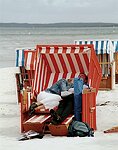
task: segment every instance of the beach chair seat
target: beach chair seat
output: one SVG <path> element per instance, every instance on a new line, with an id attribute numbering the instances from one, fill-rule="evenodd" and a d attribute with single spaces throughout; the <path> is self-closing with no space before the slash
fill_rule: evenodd
<path id="1" fill-rule="evenodd" d="M 67 136 L 68 132 L 68 127 L 70 123 L 71 123 L 74 116 L 75 115 L 69 115 L 63 122 L 57 125 L 55 125 L 51 123 L 48 125 L 49 129 L 51 133 L 51 135 L 56 136 Z"/>
<path id="2" fill-rule="evenodd" d="M 35 132 L 43 133 L 45 128 L 46 123 L 49 122 L 50 122 L 51 116 L 48 114 L 41 114 L 39 115 L 35 115 L 23 123 L 24 131 L 26 132 L 30 130 L 37 131 Z"/>

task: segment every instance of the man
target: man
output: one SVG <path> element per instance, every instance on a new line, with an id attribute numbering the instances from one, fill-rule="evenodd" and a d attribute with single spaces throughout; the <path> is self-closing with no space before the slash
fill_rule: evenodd
<path id="1" fill-rule="evenodd" d="M 80 121 L 82 121 L 82 92 L 84 88 L 88 88 L 88 83 L 87 85 L 88 79 L 88 77 L 83 73 L 82 73 L 77 77 L 79 78 L 74 78 L 74 114 L 75 120 Z"/>
<path id="2" fill-rule="evenodd" d="M 75 119 L 76 120 L 81 121 L 81 117 L 82 105 L 82 91 L 84 88 L 88 88 L 88 83 L 87 85 L 88 79 L 88 78 L 84 73 L 80 73 L 78 77 L 76 78 L 74 78 L 74 82 L 72 79 L 71 83 L 73 81 L 74 83 L 74 89 L 72 93 L 72 94 L 69 95 L 64 97 L 63 95 L 62 99 L 64 100 L 60 101 L 60 102 L 57 110 L 55 112 L 52 108 L 50 111 L 50 113 L 52 117 L 52 123 L 54 124 L 58 124 L 65 120 L 69 115 L 74 113 Z M 69 91 L 72 91 L 72 88 L 70 88 Z"/>

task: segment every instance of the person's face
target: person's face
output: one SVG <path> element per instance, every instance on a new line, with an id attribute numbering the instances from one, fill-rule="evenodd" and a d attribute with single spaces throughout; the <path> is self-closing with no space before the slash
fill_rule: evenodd
<path id="1" fill-rule="evenodd" d="M 84 83 L 86 79 L 86 75 L 84 74 L 79 74 L 79 76 L 78 77 L 83 79 Z"/>
<path id="2" fill-rule="evenodd" d="M 67 80 L 68 84 L 72 84 L 73 82 L 73 78 L 71 78 Z"/>

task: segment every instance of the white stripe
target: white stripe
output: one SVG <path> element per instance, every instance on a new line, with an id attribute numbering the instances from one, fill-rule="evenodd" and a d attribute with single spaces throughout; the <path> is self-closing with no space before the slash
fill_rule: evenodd
<path id="1" fill-rule="evenodd" d="M 76 66 L 75 68 L 76 72 L 80 72 L 80 70 L 76 59 L 74 54 L 72 53 L 70 54 L 72 61 L 73 59 L 73 63 L 75 67 Z"/>
<path id="2" fill-rule="evenodd" d="M 70 122 L 74 116 L 74 115 L 70 117 L 67 118 L 68 120 L 64 123 L 67 124 L 70 123 Z M 69 119 L 68 118 L 69 118 Z"/>
<path id="3" fill-rule="evenodd" d="M 63 48 L 62 47 L 58 47 L 58 53 L 62 53 Z"/>
<path id="4" fill-rule="evenodd" d="M 47 59 L 52 72 L 55 72 L 55 69 L 53 63 L 53 59 L 52 61 L 49 55 L 50 54 L 46 54 L 46 57 Z"/>
<path id="5" fill-rule="evenodd" d="M 46 53 L 46 47 L 42 47 L 41 53 Z"/>
<path id="6" fill-rule="evenodd" d="M 33 65 L 33 70 L 35 70 L 36 60 L 35 58 Z"/>
<path id="7" fill-rule="evenodd" d="M 63 73 L 59 73 L 58 80 L 62 79 L 63 75 Z"/>
<path id="8" fill-rule="evenodd" d="M 114 45 L 113 43 L 115 51 L 118 49 L 116 49 L 117 47 L 117 43 L 118 41 L 114 41 Z"/>
<path id="9" fill-rule="evenodd" d="M 36 116 L 35 114 L 34 116 L 25 122 L 25 123 L 30 122 L 32 121 L 30 120 L 33 120 Z"/>
<path id="10" fill-rule="evenodd" d="M 87 66 L 86 65 L 85 60 L 81 52 L 80 54 L 79 54 L 82 65 L 85 73 L 88 72 Z"/>
<path id="11" fill-rule="evenodd" d="M 35 118 L 31 121 L 33 123 L 40 122 L 40 120 L 45 116 L 43 115 L 40 116 Z"/>
<path id="12" fill-rule="evenodd" d="M 19 61 L 18 65 L 21 66 L 22 66 L 22 62 L 23 54 L 23 50 L 19 50 Z"/>
<path id="13" fill-rule="evenodd" d="M 75 77 L 78 77 L 80 73 L 81 72 L 77 72 L 76 74 L 75 72 Z"/>
<path id="14" fill-rule="evenodd" d="M 42 81 L 44 74 L 44 60 L 43 62 L 41 70 L 42 68 L 42 74 L 39 76 L 41 76 L 40 85 L 40 90 L 41 92 L 43 87 L 41 86 L 43 86 L 42 83 Z"/>
<path id="15" fill-rule="evenodd" d="M 54 53 L 54 47 L 50 47 L 50 53 Z"/>
<path id="16" fill-rule="evenodd" d="M 28 52 L 28 55 L 26 65 L 26 70 L 30 70 L 31 69 L 30 66 L 31 62 L 32 54 L 31 52 Z"/>
<path id="17" fill-rule="evenodd" d="M 46 83 L 47 70 L 47 65 L 45 69 L 44 79 L 43 90 Z"/>
<path id="18" fill-rule="evenodd" d="M 66 79 L 70 79 L 71 78 L 71 74 L 72 74 L 70 71 L 68 74 L 67 72 Z"/>
<path id="19" fill-rule="evenodd" d="M 67 47 L 66 53 L 71 53 L 71 47 Z"/>
<path id="20" fill-rule="evenodd" d="M 65 62 L 67 70 L 69 71 L 67 72 L 71 72 L 72 71 L 69 63 L 66 55 L 64 53 L 62 56 Z"/>
<path id="21" fill-rule="evenodd" d="M 90 41 L 87 41 L 87 44 L 90 44 Z"/>
<path id="22" fill-rule="evenodd" d="M 91 55 L 91 51 L 87 51 L 86 53 L 89 61 L 90 62 Z"/>
<path id="23" fill-rule="evenodd" d="M 106 50 L 107 45 L 107 41 L 104 41 L 103 48 L 103 53 L 107 53 L 107 50 L 109 51 L 109 46 L 108 49 L 107 48 Z M 109 42 L 108 43 L 109 45 Z"/>
<path id="24" fill-rule="evenodd" d="M 95 47 L 95 43 L 97 42 L 93 41 L 93 45 L 95 50 L 96 50 Z"/>
<path id="25" fill-rule="evenodd" d="M 43 117 L 42 121 L 39 122 L 42 123 L 51 117 L 50 115 L 46 117 L 44 115 L 44 119 Z"/>
<path id="26" fill-rule="evenodd" d="M 62 63 L 61 63 L 59 58 L 58 55 L 59 54 L 55 54 L 54 56 L 58 66 L 60 72 L 64 72 L 62 67 Z"/>
<path id="27" fill-rule="evenodd" d="M 36 84 L 36 91 L 38 91 L 39 85 L 39 80 L 41 68 L 42 58 L 42 54 L 40 58 L 38 71 L 37 73 L 38 73 L 37 77 L 38 75 L 37 79 Z"/>
<path id="28" fill-rule="evenodd" d="M 31 96 L 31 92 L 28 92 L 28 110 L 31 104 L 31 100 L 30 102 Z"/>
<path id="29" fill-rule="evenodd" d="M 38 57 L 37 60 L 36 66 L 34 79 L 33 91 L 33 93 L 35 89 L 36 91 L 35 87 L 37 83 L 36 79 L 37 75 L 37 74 L 39 70 L 38 64 L 40 57 Z"/>
<path id="30" fill-rule="evenodd" d="M 52 86 L 53 85 L 54 77 L 55 73 L 51 73 L 50 79 L 48 84 L 48 88 Z"/>
<path id="31" fill-rule="evenodd" d="M 75 52 L 73 53 L 79 53 L 80 49 L 80 47 L 75 47 Z"/>

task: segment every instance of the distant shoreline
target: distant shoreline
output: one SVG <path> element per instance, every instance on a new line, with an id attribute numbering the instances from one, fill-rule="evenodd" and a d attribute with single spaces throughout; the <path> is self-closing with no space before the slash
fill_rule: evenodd
<path id="1" fill-rule="evenodd" d="M 118 27 L 118 23 L 101 23 L 97 22 L 99 23 L 49 23 L 45 24 L 47 23 L 43 24 L 37 24 L 23 23 L 0 23 L 0 27 L 30 27 L 34 28 L 43 27 L 61 27 L 59 28 L 64 27 Z"/>

